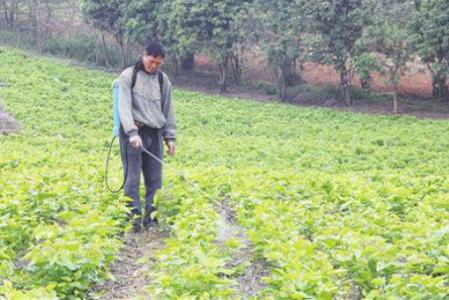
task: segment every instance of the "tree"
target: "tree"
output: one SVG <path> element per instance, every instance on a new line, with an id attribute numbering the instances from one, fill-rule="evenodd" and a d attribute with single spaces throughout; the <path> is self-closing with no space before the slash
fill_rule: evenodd
<path id="1" fill-rule="evenodd" d="M 31 28 L 32 38 L 32 42 L 33 44 L 37 44 L 38 40 L 38 21 L 39 15 L 38 17 L 39 6 L 39 2 L 36 0 L 30 0 L 26 1 L 28 12 L 28 22 Z"/>
<path id="2" fill-rule="evenodd" d="M 268 57 L 269 65 L 275 69 L 278 83 L 278 89 L 281 100 L 286 100 L 286 89 L 288 85 L 292 85 L 297 82 L 299 77 L 296 71 L 296 63 L 298 59 L 304 52 L 303 46 L 301 43 L 301 39 L 306 27 L 305 21 L 301 13 L 301 0 L 280 0 L 276 1 L 268 0 L 257 0 L 253 10 L 251 14 L 257 25 L 253 32 L 256 38 L 259 42 L 260 47 Z"/>
<path id="3" fill-rule="evenodd" d="M 367 52 L 364 50 L 361 54 L 355 57 L 353 61 L 353 66 L 355 73 L 360 79 L 361 86 L 364 91 L 368 93 L 372 93 L 372 81 L 371 72 L 381 72 L 383 69 L 381 63 L 376 54 L 371 52 Z"/>
<path id="4" fill-rule="evenodd" d="M 60 1 L 54 0 L 0 0 L 0 27 L 9 30 L 13 29 L 14 31 L 18 29 L 22 32 L 29 33 L 31 38 L 28 42 L 41 48 L 45 40 L 45 38 L 49 36 L 49 29 L 53 28 L 49 25 L 53 10 L 58 6 L 66 5 L 66 3 L 60 3 Z M 26 37 L 29 38 L 28 34 Z"/>
<path id="5" fill-rule="evenodd" d="M 433 95 L 442 100 L 449 101 L 449 88 L 447 84 L 449 73 L 449 2 L 446 0 L 424 0 L 420 1 L 416 0 L 415 3 L 416 11 L 413 16 L 411 28 L 413 40 L 413 44 L 423 62 L 426 63 L 432 75 L 433 81 Z"/>
<path id="6" fill-rule="evenodd" d="M 18 13 L 20 1 L 18 0 L 1 0 L 0 5 L 1 10 L 2 10 L 1 14 L 3 15 L 4 19 L 4 20 L 0 25 L 2 27 L 8 29 L 14 28 L 16 26 L 18 17 Z"/>
<path id="7" fill-rule="evenodd" d="M 176 29 L 178 29 L 178 24 L 177 20 L 178 16 L 185 16 L 178 10 L 172 10 L 177 7 L 170 1 L 136 0 L 129 3 L 125 10 L 126 25 L 130 34 L 133 39 L 142 44 L 150 40 L 161 40 L 170 50 L 170 57 L 174 66 L 175 76 L 178 72 L 179 64 L 184 71 L 192 71 L 194 62 L 194 53 L 184 46 L 181 52 L 176 39 Z"/>
<path id="8" fill-rule="evenodd" d="M 313 1 L 305 1 L 304 7 L 305 13 L 313 23 L 314 31 L 319 36 L 319 42 L 315 43 L 315 47 L 314 51 L 319 53 L 314 56 L 322 57 L 323 62 L 332 62 L 340 77 L 340 87 L 342 95 L 347 105 L 352 105 L 350 93 L 350 69 L 348 66 L 350 59 L 353 58 L 356 51 L 356 41 L 361 37 L 364 26 L 368 24 L 369 18 L 367 17 L 366 0 L 327 0 L 321 1 L 315 0 Z"/>
<path id="9" fill-rule="evenodd" d="M 166 32 L 168 34 L 165 38 L 169 39 L 172 45 L 176 45 L 176 51 L 181 57 L 201 51 L 207 53 L 217 64 L 219 72 L 222 92 L 227 92 L 229 81 L 229 67 L 233 59 L 238 56 L 237 52 L 238 46 L 244 43 L 245 39 L 245 32 L 242 27 L 242 19 L 248 11 L 248 5 L 251 0 L 223 0 L 215 1 L 209 0 L 205 1 L 195 0 L 177 0 L 166 4 L 165 8 L 167 13 Z"/>
<path id="10" fill-rule="evenodd" d="M 126 6 L 122 6 L 124 13 L 124 22 L 132 38 L 137 41 L 144 44 L 149 40 L 161 39 L 163 34 L 159 30 L 157 17 L 159 8 L 164 2 L 149 0 L 137 0 L 135 1 L 129 1 Z"/>
<path id="11" fill-rule="evenodd" d="M 126 37 L 127 29 L 126 31 L 125 21 L 123 13 L 127 3 L 122 0 L 82 0 L 80 6 L 81 6 L 81 10 L 86 21 L 92 25 L 96 29 L 110 33 L 116 40 L 120 49 L 122 60 L 122 66 L 124 67 L 128 65 L 128 55 L 125 51 Z"/>
<path id="12" fill-rule="evenodd" d="M 406 0 L 386 0 L 379 2 L 374 2 L 372 9 L 373 14 L 372 24 L 368 26 L 364 36 L 368 43 L 372 43 L 372 50 L 379 54 L 380 60 L 388 73 L 390 83 L 393 89 L 393 112 L 398 114 L 398 87 L 400 76 L 403 72 L 407 62 L 412 53 L 409 43 L 409 35 L 408 24 L 414 6 L 413 2 Z"/>

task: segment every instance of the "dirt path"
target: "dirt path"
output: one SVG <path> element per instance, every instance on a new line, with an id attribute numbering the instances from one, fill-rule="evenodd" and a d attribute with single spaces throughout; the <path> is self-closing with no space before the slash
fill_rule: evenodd
<path id="1" fill-rule="evenodd" d="M 2 107 L 1 102 L 0 104 L 0 135 L 4 134 L 6 135 L 14 133 L 20 131 L 20 126 L 10 114 Z M 6 84 L 1 81 L 0 82 L 0 89 L 5 86 L 5 85 Z"/>
<path id="2" fill-rule="evenodd" d="M 151 284 L 151 277 L 153 266 L 156 264 L 155 253 L 165 247 L 164 240 L 168 237 L 168 233 L 159 228 L 151 228 L 150 230 L 140 233 L 127 233 L 124 237 L 124 245 L 119 254 L 117 260 L 111 267 L 111 273 L 114 278 L 101 285 L 94 286 L 91 291 L 90 295 L 95 299 L 102 299 L 106 300 L 119 299 L 153 299 L 145 289 Z M 216 242 L 219 247 L 225 247 L 225 243 L 231 239 L 238 239 L 243 246 L 233 252 L 232 260 L 228 263 L 227 267 L 232 268 L 241 266 L 244 271 L 238 277 L 234 278 L 236 282 L 235 288 L 244 299 L 258 296 L 259 292 L 265 285 L 260 278 L 270 274 L 268 266 L 265 262 L 256 259 L 254 254 L 252 245 L 246 235 L 245 229 L 238 225 L 235 212 L 229 204 L 229 199 L 224 199 L 221 206 L 214 206 L 220 217 L 221 224 L 217 233 L 217 237 Z"/>
<path id="3" fill-rule="evenodd" d="M 2 107 L 0 105 L 0 135 L 2 134 L 6 135 L 19 132 L 20 128 L 20 126 L 11 115 L 4 111 Z"/>
<path id="4" fill-rule="evenodd" d="M 91 291 L 101 299 L 107 300 L 116 299 L 153 299 L 145 290 L 151 282 L 151 270 L 155 263 L 154 254 L 165 246 L 163 241 L 169 234 L 158 228 L 151 228 L 150 230 L 139 233 L 129 233 L 124 236 L 125 241 L 124 245 L 119 254 L 116 262 L 112 265 L 111 270 L 114 279 L 108 281 L 102 285 L 95 286 Z"/>
<path id="5" fill-rule="evenodd" d="M 265 283 L 260 279 L 264 276 L 268 276 L 270 273 L 267 263 L 256 259 L 253 251 L 253 247 L 246 234 L 245 229 L 240 226 L 237 221 L 235 212 L 229 204 L 229 199 L 226 198 L 221 201 L 221 206 L 216 205 L 215 208 L 220 217 L 220 226 L 217 234 L 217 238 L 216 242 L 219 247 L 224 247 L 227 240 L 234 239 L 239 240 L 243 246 L 242 248 L 238 249 L 233 253 L 232 260 L 228 263 L 227 267 L 234 268 L 242 265 L 245 269 L 243 274 L 236 278 L 236 288 L 245 300 L 251 297 L 257 297 L 261 289 L 265 288 Z"/>

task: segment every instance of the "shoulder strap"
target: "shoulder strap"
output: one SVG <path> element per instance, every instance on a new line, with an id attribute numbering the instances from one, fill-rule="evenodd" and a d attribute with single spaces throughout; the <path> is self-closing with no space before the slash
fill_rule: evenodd
<path id="1" fill-rule="evenodd" d="M 163 72 L 160 70 L 158 70 L 158 80 L 160 89 L 161 97 L 162 99 L 163 91 Z"/>
<path id="2" fill-rule="evenodd" d="M 163 72 L 160 70 L 158 70 L 158 79 L 160 91 L 161 97 L 161 110 L 162 112 L 163 96 L 163 80 L 164 82 L 163 76 Z"/>
<path id="3" fill-rule="evenodd" d="M 130 90 L 131 96 L 131 100 L 133 104 L 134 102 L 134 98 L 133 89 L 135 85 L 136 81 L 137 73 L 138 73 L 137 66 L 138 63 L 135 64 L 132 71 L 132 77 Z"/>
<path id="4" fill-rule="evenodd" d="M 135 65 L 133 68 L 132 76 L 131 85 L 131 93 L 136 83 L 136 80 L 138 71 Z"/>

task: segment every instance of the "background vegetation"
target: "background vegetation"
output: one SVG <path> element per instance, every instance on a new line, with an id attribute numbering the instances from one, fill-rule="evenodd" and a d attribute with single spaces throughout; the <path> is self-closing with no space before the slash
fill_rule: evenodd
<path id="1" fill-rule="evenodd" d="M 220 82 L 221 90 L 225 93 L 230 85 L 248 85 L 257 86 L 246 73 L 247 65 L 256 63 L 245 58 L 245 54 L 255 49 L 264 56 L 274 79 L 275 91 L 283 101 L 287 99 L 287 89 L 300 83 L 304 63 L 315 62 L 332 65 L 339 77 L 340 98 L 348 105 L 354 104 L 354 84 L 358 80 L 366 95 L 372 92 L 373 73 L 385 74 L 391 87 L 394 113 L 398 111 L 398 83 L 401 76 L 407 69 L 407 62 L 417 61 L 426 67 L 432 78 L 432 95 L 442 101 L 449 101 L 448 83 L 449 65 L 449 3 L 444 0 L 410 0 L 388 1 L 360 0 L 290 1 L 252 0 L 238 1 L 228 0 L 210 1 L 188 0 L 161 1 L 143 0 L 132 1 L 120 0 L 105 1 L 101 0 L 59 1 L 49 0 L 1 0 L 0 5 L 0 41 L 39 50 L 46 53 L 58 54 L 108 67 L 122 68 L 132 63 L 146 40 L 159 39 L 170 48 L 170 69 L 175 73 L 193 71 L 195 56 L 206 54 Z"/>

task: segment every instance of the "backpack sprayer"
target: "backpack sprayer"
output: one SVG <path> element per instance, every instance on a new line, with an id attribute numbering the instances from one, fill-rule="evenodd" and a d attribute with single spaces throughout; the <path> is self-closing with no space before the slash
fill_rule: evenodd
<path id="1" fill-rule="evenodd" d="M 117 78 L 112 84 L 113 106 L 113 124 L 112 137 L 109 148 L 106 160 L 105 167 L 105 182 L 106 186 L 110 192 L 115 193 L 120 192 L 123 188 L 126 182 L 128 170 L 124 170 L 124 179 L 120 187 L 115 190 L 111 188 L 109 184 L 108 177 L 109 162 L 112 149 L 115 139 L 119 136 L 120 128 L 120 118 L 118 106 L 119 94 L 119 82 Z M 177 172 L 181 179 L 200 192 L 214 203 L 224 209 L 223 205 L 191 181 L 188 180 L 184 174 Z M 141 146 L 143 151 L 157 161 L 163 166 L 164 162 L 152 153 L 142 145 Z M 162 74 L 159 70 L 158 74 L 158 78 L 160 86 L 161 94 L 162 96 L 163 79 Z M 128 160 L 127 149 L 127 144 L 125 150 L 125 159 Z M 135 76 L 133 79 L 133 83 L 135 83 Z M 132 84 L 131 91 L 134 85 Z"/>
<path id="2" fill-rule="evenodd" d="M 105 182 L 106 186 L 110 192 L 115 193 L 120 192 L 123 188 L 127 178 L 127 169 L 124 173 L 124 178 L 123 182 L 118 189 L 115 190 L 110 187 L 108 179 L 108 173 L 110 157 L 112 149 L 115 139 L 119 136 L 120 120 L 118 106 L 119 84 L 118 78 L 112 83 L 113 106 L 113 122 L 112 139 L 110 143 L 105 165 Z M 126 160 L 128 159 L 127 150 L 126 146 L 125 152 L 125 156 Z"/>

